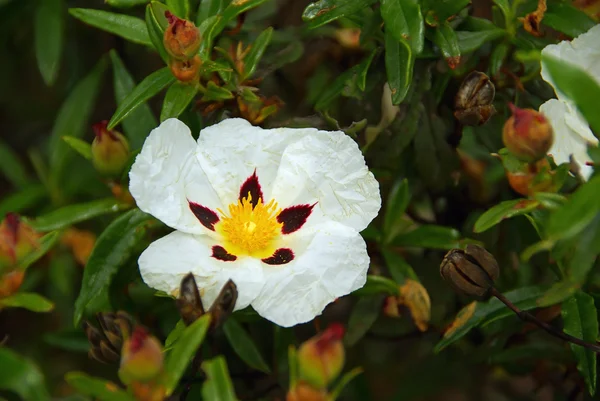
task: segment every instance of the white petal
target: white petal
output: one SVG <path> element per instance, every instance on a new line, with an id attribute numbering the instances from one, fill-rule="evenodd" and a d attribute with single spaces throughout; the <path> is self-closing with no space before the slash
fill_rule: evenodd
<path id="1" fill-rule="evenodd" d="M 587 32 L 570 41 L 563 41 L 558 44 L 546 46 L 542 51 L 542 55 L 550 55 L 561 60 L 571 63 L 581 68 L 590 74 L 600 85 L 600 25 L 596 25 Z M 560 100 L 565 98 L 564 94 L 558 92 L 549 74 L 542 62 L 542 78 L 554 87 Z"/>
<path id="2" fill-rule="evenodd" d="M 199 203 L 214 210 L 223 206 L 220 202 L 214 190 L 193 155 L 197 145 L 191 135 L 188 127 L 177 119 L 168 119 L 150 133 L 132 167 L 130 173 L 130 191 L 140 209 L 151 214 L 171 227 L 189 233 L 208 233 L 207 229 L 201 225 L 189 208 L 188 199 Z"/>
<path id="3" fill-rule="evenodd" d="M 587 147 L 589 143 L 598 145 L 598 141 L 594 136 L 585 120 L 579 114 L 574 107 L 560 100 L 551 99 L 540 106 L 540 110 L 549 120 L 554 132 L 554 142 L 552 147 L 549 152 L 553 157 L 557 164 L 568 163 L 571 154 L 580 167 L 582 176 L 587 179 L 593 171 L 591 166 L 585 164 L 591 160 L 587 152 Z"/>
<path id="4" fill-rule="evenodd" d="M 318 226 L 314 226 L 307 230 L 303 230 L 302 246 L 293 248 L 295 259 L 288 264 L 276 266 L 264 265 L 265 287 L 252 303 L 253 308 L 263 317 L 281 326 L 288 327 L 309 321 L 321 313 L 326 306 L 337 298 L 348 294 L 364 285 L 369 264 L 365 242 L 357 231 L 337 222 L 329 222 Z"/>
<path id="5" fill-rule="evenodd" d="M 282 207 L 317 202 L 315 208 L 327 218 L 342 223 L 361 232 L 376 216 L 381 206 L 379 184 L 367 167 L 363 156 L 355 141 L 340 131 L 327 132 L 307 129 L 303 138 L 290 145 L 285 149 L 273 190 L 273 196 Z M 315 219 L 312 215 L 309 221 Z"/>
<path id="6" fill-rule="evenodd" d="M 194 274 L 202 299 L 205 309 L 209 308 L 216 298 L 227 280 L 232 279 L 238 288 L 238 298 L 235 310 L 243 309 L 251 303 L 262 289 L 264 282 L 261 261 L 249 258 L 240 258 L 233 262 L 223 262 L 212 257 L 212 246 L 216 244 L 214 240 L 207 236 L 196 236 L 176 231 L 152 243 L 142 254 L 139 259 L 140 274 L 148 286 L 161 290 L 173 295 L 177 295 L 182 278 L 190 272 Z"/>

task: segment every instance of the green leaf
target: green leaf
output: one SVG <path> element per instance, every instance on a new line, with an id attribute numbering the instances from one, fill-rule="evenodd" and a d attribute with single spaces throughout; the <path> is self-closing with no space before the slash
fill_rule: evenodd
<path id="1" fill-rule="evenodd" d="M 211 32 L 211 38 L 215 37 L 222 32 L 229 22 L 233 20 L 239 15 L 266 2 L 267 0 L 232 0 L 230 4 L 224 9 L 222 13 L 217 20 L 216 24 Z"/>
<path id="2" fill-rule="evenodd" d="M 237 401 L 238 399 L 235 394 L 232 382 L 228 370 L 226 361 L 223 356 L 219 356 L 211 360 L 206 361 L 202 363 L 202 368 L 205 372 L 207 376 L 207 380 L 203 383 L 202 392 L 202 396 L 204 400 L 225 401 Z"/>
<path id="3" fill-rule="evenodd" d="M 580 286 L 569 279 L 568 279 L 554 283 L 547 291 L 545 291 L 538 299 L 536 304 L 540 307 L 545 307 L 554 305 L 564 301 L 569 298 L 578 291 Z"/>
<path id="4" fill-rule="evenodd" d="M 407 277 L 416 281 L 420 281 L 413 269 L 404 258 L 397 253 L 386 249 L 383 249 L 382 251 L 386 264 L 391 276 L 397 284 L 403 284 Z"/>
<path id="5" fill-rule="evenodd" d="M 30 178 L 29 178 L 25 168 L 18 155 L 15 151 L 4 142 L 0 140 L 0 171 L 9 182 L 16 188 L 23 188 L 30 182 Z"/>
<path id="6" fill-rule="evenodd" d="M 32 184 L 25 187 L 16 192 L 9 195 L 5 195 L 0 201 L 0 216 L 4 216 L 7 212 L 16 212 L 18 213 L 28 209 L 38 204 L 43 200 L 46 199 L 47 194 L 46 189 L 42 184 Z"/>
<path id="7" fill-rule="evenodd" d="M 505 19 L 508 23 L 512 23 L 512 10 L 509 3 L 509 0 L 493 0 L 493 1 L 498 7 L 502 12 L 505 18 Z"/>
<path id="8" fill-rule="evenodd" d="M 185 329 L 166 358 L 165 365 L 164 383 L 167 395 L 172 394 L 191 360 L 193 358 L 203 341 L 210 324 L 211 316 L 207 314 L 198 319 Z M 210 399 L 218 400 L 216 398 L 205 398 Z"/>
<path id="9" fill-rule="evenodd" d="M 35 47 L 38 66 L 45 83 L 49 86 L 53 85 L 58 75 L 64 41 L 64 5 L 63 0 L 46 0 L 37 2 L 38 4 L 35 15 Z"/>
<path id="10" fill-rule="evenodd" d="M 164 33 L 168 23 L 163 13 L 169 9 L 165 5 L 156 1 L 153 1 L 147 5 L 145 13 L 145 22 L 149 37 L 153 45 L 165 63 L 169 64 L 170 57 L 166 51 L 163 43 Z"/>
<path id="11" fill-rule="evenodd" d="M 63 175 L 69 163 L 71 154 L 71 149 L 61 138 L 64 136 L 81 137 L 86 131 L 88 121 L 94 106 L 104 71 L 106 67 L 106 59 L 102 58 L 87 76 L 78 82 L 62 105 L 59 111 L 52 130 L 51 139 L 51 167 L 50 186 L 55 196 L 61 186 Z"/>
<path id="12" fill-rule="evenodd" d="M 597 311 L 592 297 L 586 293 L 578 292 L 570 299 L 562 304 L 562 316 L 564 324 L 564 331 L 568 334 L 588 342 L 596 344 L 599 333 Z M 593 396 L 596 391 L 597 378 L 596 361 L 596 353 L 592 350 L 570 343 L 571 348 L 577 361 L 577 368 L 584 378 L 587 386 L 588 392 Z"/>
<path id="13" fill-rule="evenodd" d="M 600 198 L 600 176 L 596 176 L 579 188 L 568 200 L 565 205 L 553 212 L 550 216 L 546 229 L 546 233 L 549 239 L 555 240 L 568 238 L 573 236 L 584 230 L 592 221 L 600 211 L 600 202 L 596 201 Z"/>
<path id="14" fill-rule="evenodd" d="M 157 126 L 156 120 L 148 104 L 143 102 L 129 114 L 122 122 L 123 130 L 129 141 L 132 149 L 137 149 L 141 147 L 151 130 Z M 135 86 L 135 82 L 119 57 L 117 52 L 114 49 L 110 51 L 110 57 L 112 62 L 114 81 L 114 92 L 117 105 L 120 106 Z"/>
<path id="15" fill-rule="evenodd" d="M 29 254 L 22 259 L 19 264 L 19 268 L 25 270 L 43 256 L 55 245 L 59 238 L 59 232 L 54 231 L 45 235 L 41 238 L 39 243 L 39 247 Z"/>
<path id="16" fill-rule="evenodd" d="M 273 32 L 273 28 L 269 27 L 262 32 L 253 42 L 251 46 L 250 51 L 244 59 L 244 72 L 243 76 L 241 80 L 242 82 L 252 75 L 255 70 L 265 51 L 271 40 Z"/>
<path id="17" fill-rule="evenodd" d="M 496 298 L 492 299 L 483 303 L 474 302 L 475 306 L 472 313 L 467 313 L 473 305 L 468 305 L 458 314 L 463 316 L 457 323 L 460 324 L 453 325 L 446 332 L 442 340 L 433 348 L 436 354 L 465 335 L 475 327 L 484 326 L 494 321 L 510 316 L 515 314 Z M 535 287 L 523 287 L 503 294 L 521 310 L 529 310 L 538 307 L 537 300 L 545 291 L 546 287 L 537 286 Z"/>
<path id="18" fill-rule="evenodd" d="M 502 42 L 494 48 L 490 57 L 489 65 L 488 70 L 490 75 L 493 76 L 497 75 L 501 68 L 507 56 L 510 49 L 511 49 L 510 45 L 506 42 Z"/>
<path id="19" fill-rule="evenodd" d="M 219 86 L 212 81 L 209 81 L 207 85 L 206 90 L 203 95 L 202 101 L 218 101 L 230 99 L 233 99 L 234 97 L 233 93 L 229 90 L 223 87 Z"/>
<path id="20" fill-rule="evenodd" d="M 174 14 L 180 18 L 185 19 L 189 19 L 189 11 L 190 7 L 189 0 L 166 0 L 166 5 Z"/>
<path id="21" fill-rule="evenodd" d="M 431 6 L 434 12 L 437 21 L 445 21 L 450 20 L 450 18 L 456 15 L 468 5 L 472 0 L 435 0 L 430 2 L 429 6 Z"/>
<path id="22" fill-rule="evenodd" d="M 584 12 L 578 9 L 571 4 L 560 2 L 548 2 L 547 9 L 541 22 L 553 29 L 572 37 L 576 37 L 586 32 L 595 26 L 596 22 Z"/>
<path id="23" fill-rule="evenodd" d="M 221 32 L 220 22 L 222 18 L 220 15 L 215 15 L 208 18 L 201 23 L 198 27 L 201 35 L 202 41 L 200 49 L 200 53 L 203 58 L 210 58 L 211 53 L 213 50 L 213 41 L 216 36 Z"/>
<path id="24" fill-rule="evenodd" d="M 103 401 L 135 401 L 136 399 L 131 395 L 112 382 L 110 382 L 90 376 L 82 372 L 70 372 L 65 375 L 66 382 L 78 391 L 82 393 L 93 397 Z"/>
<path id="25" fill-rule="evenodd" d="M 415 60 L 414 54 L 408 41 L 404 40 L 399 41 L 388 31 L 385 32 L 385 62 L 388 81 L 392 94 L 392 102 L 395 106 L 403 101 L 407 94 L 412 81 L 413 71 Z"/>
<path id="26" fill-rule="evenodd" d="M 361 296 L 375 295 L 379 294 L 394 295 L 399 295 L 399 291 L 398 284 L 394 281 L 388 278 L 381 276 L 369 274 L 367 276 L 367 280 L 364 286 L 353 293 L 354 295 Z"/>
<path id="27" fill-rule="evenodd" d="M 569 276 L 577 283 L 583 283 L 585 280 L 589 272 L 595 265 L 598 254 L 600 254 L 600 214 L 598 214 L 591 223 L 578 237 L 573 255 L 569 260 Z"/>
<path id="28" fill-rule="evenodd" d="M 474 226 L 474 232 L 479 233 L 483 232 L 500 223 L 502 220 L 529 213 L 537 208 L 540 204 L 537 200 L 521 199 L 515 199 L 513 200 L 505 201 L 498 204 L 489 209 L 479 217 Z"/>
<path id="29" fill-rule="evenodd" d="M 119 212 L 132 206 L 122 203 L 112 197 L 78 204 L 72 204 L 53 211 L 28 222 L 35 230 L 45 232 L 64 228 L 74 224 L 88 220 L 98 216 Z"/>
<path id="30" fill-rule="evenodd" d="M 443 226 L 431 225 L 423 225 L 407 233 L 402 234 L 396 237 L 393 242 L 394 246 L 411 247 L 417 247 L 439 249 L 451 249 L 459 246 L 460 232 L 452 228 Z"/>
<path id="31" fill-rule="evenodd" d="M 183 83 L 179 82 L 175 82 L 167 91 L 164 99 L 160 117 L 161 122 L 169 118 L 176 118 L 184 111 L 194 98 L 198 90 L 196 85 Z"/>
<path id="32" fill-rule="evenodd" d="M 92 157 L 91 144 L 81 139 L 75 137 L 69 136 L 63 136 L 62 139 L 74 150 L 86 159 L 90 161 Z"/>
<path id="33" fill-rule="evenodd" d="M 173 344 L 175 344 L 181 336 L 184 331 L 186 327 L 185 323 L 180 319 L 177 323 L 174 329 L 170 332 L 165 341 L 165 347 L 164 351 L 168 351 L 172 348 Z"/>
<path id="34" fill-rule="evenodd" d="M 434 29 L 433 41 L 440 49 L 449 67 L 452 69 L 456 68 L 460 62 L 461 58 L 461 50 L 460 48 L 457 34 L 448 21 L 443 21 Z"/>
<path id="35" fill-rule="evenodd" d="M 476 32 L 466 31 L 455 31 L 458 42 L 458 44 L 461 54 L 470 53 L 482 47 L 486 43 L 505 36 L 506 32 L 501 29 L 492 29 L 494 30 L 474 31 Z"/>
<path id="36" fill-rule="evenodd" d="M 32 401 L 48 401 L 51 399 L 44 382 L 44 376 L 38 367 L 33 363 L 5 347 L 0 347 L 0 389 L 10 390 L 19 395 L 23 400 Z"/>
<path id="37" fill-rule="evenodd" d="M 346 373 L 342 376 L 331 391 L 328 397 L 328 400 L 335 401 L 340 395 L 349 382 L 353 380 L 358 375 L 363 372 L 363 368 L 357 367 Z"/>
<path id="38" fill-rule="evenodd" d="M 147 3 L 151 0 L 105 0 L 105 3 L 115 8 L 126 9 L 136 6 L 142 5 Z"/>
<path id="39" fill-rule="evenodd" d="M 136 86 L 122 101 L 115 112 L 109 123 L 108 128 L 112 129 L 118 124 L 139 106 L 168 86 L 176 80 L 167 66 L 163 68 L 158 70 L 149 75 Z"/>
<path id="40" fill-rule="evenodd" d="M 74 328 L 72 329 L 64 329 L 57 331 L 48 332 L 43 335 L 43 342 L 51 346 L 65 351 L 87 353 L 90 348 L 90 343 L 85 333 L 80 328 Z"/>
<path id="41" fill-rule="evenodd" d="M 3 307 L 20 307 L 35 312 L 49 312 L 54 308 L 54 304 L 47 299 L 40 295 L 35 293 L 20 292 L 8 297 L 0 298 L 0 309 Z"/>
<path id="42" fill-rule="evenodd" d="M 200 3 L 196 19 L 196 26 L 200 26 L 203 22 L 209 18 L 218 14 L 226 7 L 225 0 L 202 0 Z"/>
<path id="43" fill-rule="evenodd" d="M 302 19 L 306 22 L 309 29 L 313 29 L 328 23 L 342 17 L 357 13 L 361 10 L 367 8 L 377 0 L 319 0 L 308 5 L 305 9 L 302 15 Z"/>
<path id="44" fill-rule="evenodd" d="M 87 24 L 121 37 L 131 42 L 153 47 L 145 22 L 139 18 L 123 14 L 114 13 L 100 10 L 79 8 L 70 8 L 69 13 L 76 18 Z"/>
<path id="45" fill-rule="evenodd" d="M 149 226 L 155 224 L 155 220 L 150 216 L 137 209 L 133 209 L 114 220 L 98 238 L 84 270 L 81 289 L 80 293 L 75 303 L 74 320 L 74 325 L 78 326 L 84 314 L 96 312 L 98 308 L 107 307 L 109 286 L 114 276 L 131 258 L 144 237 Z"/>
<path id="46" fill-rule="evenodd" d="M 389 30 L 392 36 L 398 41 L 403 41 L 405 40 L 409 42 L 414 53 L 418 54 L 423 50 L 424 40 L 424 22 L 419 3 L 415 0 L 381 0 L 381 15 L 385 23 L 386 30 Z"/>
<path id="47" fill-rule="evenodd" d="M 228 341 L 236 353 L 246 364 L 252 368 L 266 373 L 270 373 L 270 369 L 251 337 L 239 322 L 230 316 L 223 325 L 223 330 Z"/>
<path id="48" fill-rule="evenodd" d="M 402 228 L 402 220 L 411 198 L 407 179 L 397 180 L 389 194 L 384 217 L 383 229 L 384 237 L 384 242 L 389 243 L 399 232 Z"/>
<path id="49" fill-rule="evenodd" d="M 359 298 L 350 315 L 348 323 L 347 332 L 344 338 L 344 341 L 347 346 L 352 346 L 358 342 L 368 331 L 378 318 L 381 310 L 383 299 L 383 295 L 373 295 Z"/>
<path id="50" fill-rule="evenodd" d="M 583 69 L 565 60 L 558 59 L 546 53 L 542 53 L 542 63 L 544 67 L 550 75 L 558 92 L 563 93 L 578 106 L 577 107 L 589 124 L 596 136 L 599 137 L 600 133 L 600 113 L 597 112 L 596 102 L 600 97 L 600 86 L 598 82 Z"/>

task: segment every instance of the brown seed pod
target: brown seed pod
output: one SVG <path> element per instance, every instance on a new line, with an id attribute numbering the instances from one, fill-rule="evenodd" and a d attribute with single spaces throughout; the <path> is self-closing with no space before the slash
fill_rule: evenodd
<path id="1" fill-rule="evenodd" d="M 487 75 L 478 71 L 473 71 L 464 79 L 455 97 L 455 110 L 454 115 L 463 125 L 476 126 L 484 124 L 495 113 L 495 109 L 492 103 L 495 96 L 495 87 Z"/>

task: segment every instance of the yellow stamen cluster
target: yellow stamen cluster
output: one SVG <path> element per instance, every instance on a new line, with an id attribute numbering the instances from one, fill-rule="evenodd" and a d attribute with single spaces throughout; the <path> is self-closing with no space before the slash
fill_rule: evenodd
<path id="1" fill-rule="evenodd" d="M 228 252 L 237 256 L 242 255 L 247 255 L 259 258 L 265 258 L 271 256 L 275 250 L 274 240 L 280 235 L 282 224 L 275 219 L 281 210 L 273 199 L 266 206 L 260 199 L 253 209 L 252 196 L 248 192 L 248 196 L 234 204 L 228 206 L 228 215 L 221 210 L 217 209 L 221 216 L 219 223 L 215 225 L 215 230 L 225 238 L 225 247 Z"/>

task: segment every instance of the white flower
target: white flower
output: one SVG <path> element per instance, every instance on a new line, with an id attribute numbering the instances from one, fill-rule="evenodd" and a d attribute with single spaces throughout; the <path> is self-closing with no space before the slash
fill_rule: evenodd
<path id="1" fill-rule="evenodd" d="M 587 152 L 587 144 L 598 145 L 598 140 L 593 134 L 586 120 L 581 115 L 572 101 L 556 88 L 543 63 L 542 64 L 542 78 L 554 87 L 558 100 L 552 99 L 541 105 L 540 110 L 549 120 L 553 128 L 554 134 L 554 143 L 549 152 L 557 164 L 569 162 L 570 155 L 579 166 L 583 177 L 587 179 L 592 172 L 592 167 L 585 163 L 592 161 Z M 563 41 L 556 45 L 549 45 L 542 50 L 542 54 L 551 56 L 571 63 L 584 70 L 600 84 L 600 25 L 597 25 L 584 34 L 571 41 Z"/>
<path id="2" fill-rule="evenodd" d="M 140 274 L 149 286 L 176 295 L 182 278 L 190 271 L 194 274 L 205 306 L 210 306 L 227 280 L 232 279 L 239 289 L 236 311 L 251 305 L 261 316 L 286 327 L 309 321 L 322 312 L 326 305 L 364 285 L 369 264 L 365 242 L 359 234 L 377 214 L 381 205 L 378 183 L 366 167 L 363 156 L 356 143 L 342 132 L 282 128 L 266 130 L 251 125 L 243 119 L 228 119 L 201 131 L 197 142 L 192 138 L 189 128 L 177 119 L 168 119 L 150 133 L 130 172 L 130 191 L 140 208 L 177 230 L 153 243 L 139 257 Z"/>

